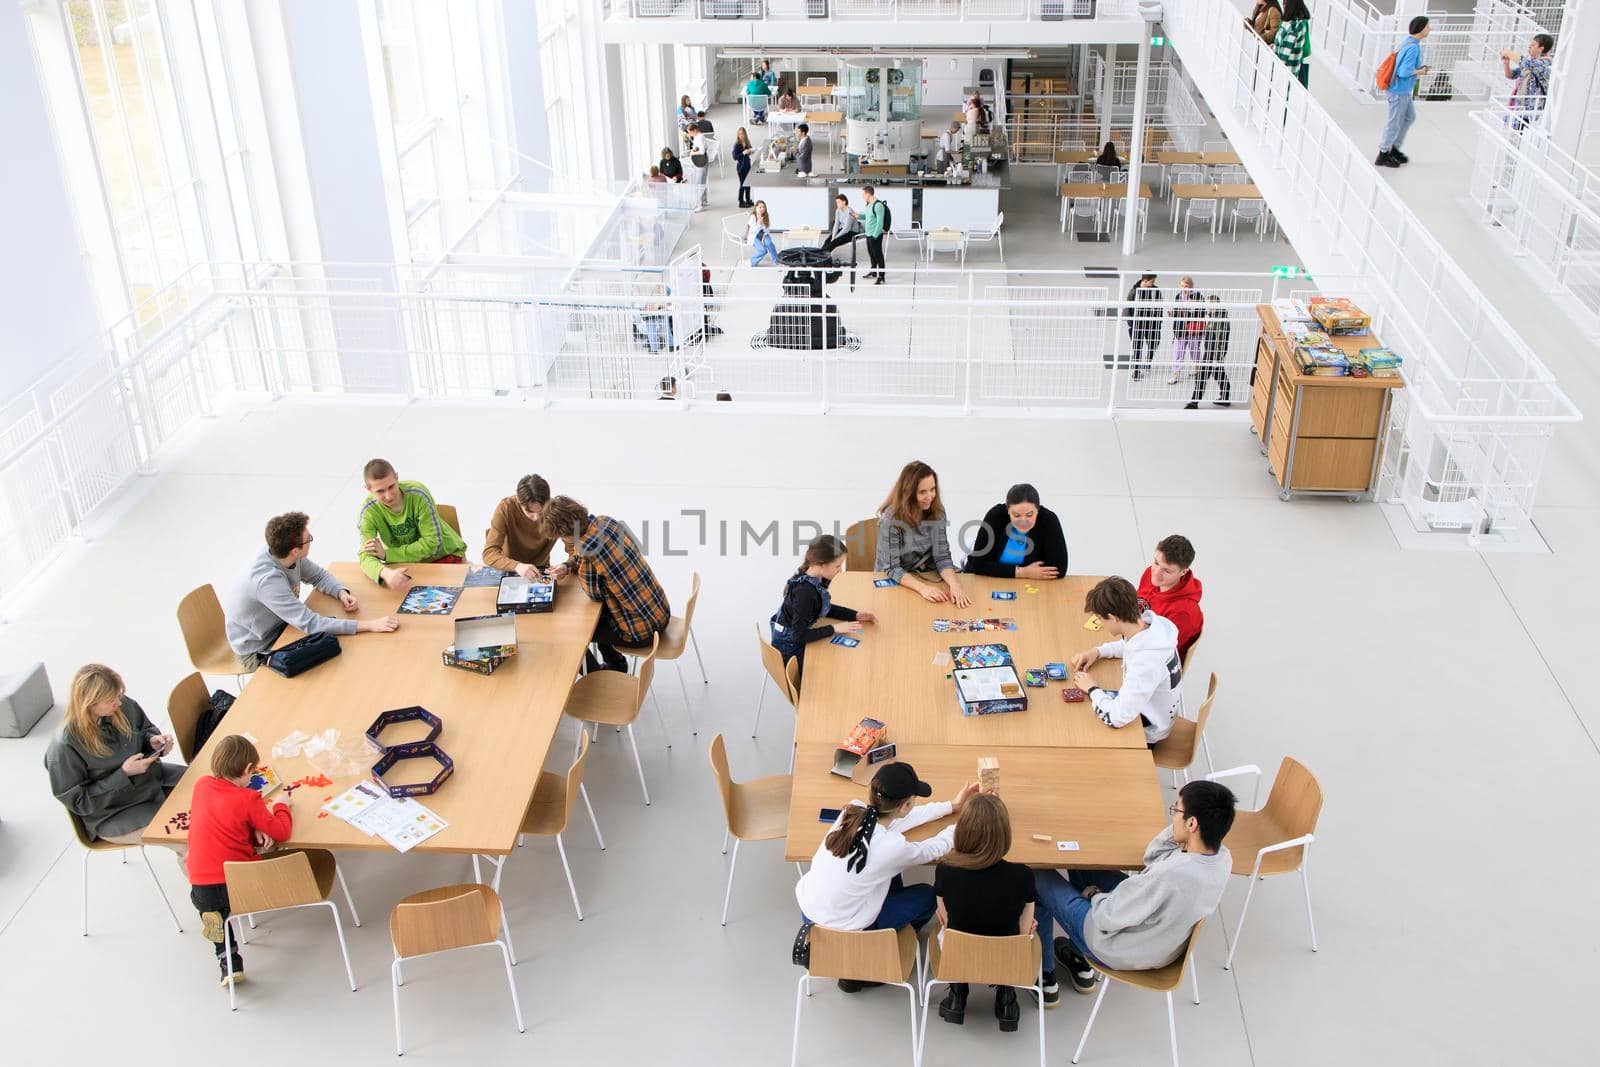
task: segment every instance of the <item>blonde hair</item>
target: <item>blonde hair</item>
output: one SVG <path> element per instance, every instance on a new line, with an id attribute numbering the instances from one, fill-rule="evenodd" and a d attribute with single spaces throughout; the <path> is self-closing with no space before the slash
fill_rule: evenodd
<path id="1" fill-rule="evenodd" d="M 908 463 L 902 470 L 888 496 L 879 507 L 880 513 L 887 513 L 890 518 L 908 526 L 915 526 L 926 519 L 943 519 L 944 510 L 939 492 L 937 475 L 931 466 L 919 460 Z M 917 505 L 917 493 L 920 482 L 930 475 L 935 478 L 935 495 L 932 505 L 924 514 Z"/>
<path id="2" fill-rule="evenodd" d="M 1008 810 L 998 795 L 980 793 L 970 799 L 963 810 L 955 829 L 953 849 L 941 862 L 957 868 L 980 870 L 990 867 L 1004 858 L 1011 848 L 1012 836 Z"/>
<path id="3" fill-rule="evenodd" d="M 68 705 L 64 725 L 65 733 L 91 754 L 100 757 L 108 756 L 112 751 L 103 738 L 91 708 L 101 702 L 122 697 L 126 688 L 122 678 L 115 670 L 102 664 L 93 663 L 82 666 L 75 674 L 70 684 Z M 122 737 L 131 736 L 132 730 L 120 704 L 108 719 Z"/>

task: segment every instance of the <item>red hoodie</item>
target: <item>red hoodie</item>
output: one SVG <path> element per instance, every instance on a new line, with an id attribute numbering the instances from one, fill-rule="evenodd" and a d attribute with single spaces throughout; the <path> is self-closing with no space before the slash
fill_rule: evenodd
<path id="1" fill-rule="evenodd" d="M 251 830 L 259 830 L 280 843 L 291 835 L 293 817 L 287 806 L 269 814 L 266 801 L 255 791 L 215 776 L 205 776 L 195 784 L 191 804 L 187 867 L 192 885 L 219 885 L 225 883 L 223 863 L 231 861 L 253 861 L 257 859 Z"/>
<path id="2" fill-rule="evenodd" d="M 1181 656 L 1201 634 L 1203 627 L 1203 615 L 1200 605 L 1202 584 L 1192 571 L 1185 574 L 1171 590 L 1163 592 L 1154 585 L 1151 578 L 1151 568 L 1147 567 L 1138 583 L 1138 594 L 1149 604 L 1152 611 L 1174 623 L 1178 631 L 1178 650 Z"/>

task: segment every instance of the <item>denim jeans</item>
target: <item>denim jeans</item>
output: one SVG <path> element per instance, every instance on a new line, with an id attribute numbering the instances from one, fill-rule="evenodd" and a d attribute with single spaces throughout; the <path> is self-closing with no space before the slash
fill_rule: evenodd
<path id="1" fill-rule="evenodd" d="M 774 265 L 778 264 L 778 253 L 770 233 L 764 233 L 758 238 L 755 246 L 757 250 L 751 257 L 749 262 L 752 267 L 759 265 L 765 257 L 770 256 Z"/>
<path id="2" fill-rule="evenodd" d="M 1093 885 L 1105 892 L 1111 891 L 1128 876 L 1119 871 L 1072 870 L 1068 872 L 1069 879 L 1064 879 L 1055 870 L 1036 870 L 1035 875 L 1036 902 L 1035 917 L 1044 949 L 1042 970 L 1047 974 L 1054 971 L 1054 925 L 1058 923 L 1076 951 L 1087 957 L 1092 957 L 1085 947 L 1084 924 L 1090 909 L 1090 902 L 1080 891 Z"/>
<path id="3" fill-rule="evenodd" d="M 1413 97 L 1409 92 L 1387 94 L 1388 112 L 1380 140 L 1379 152 L 1385 152 L 1400 148 L 1407 132 L 1415 119 L 1415 109 Z"/>

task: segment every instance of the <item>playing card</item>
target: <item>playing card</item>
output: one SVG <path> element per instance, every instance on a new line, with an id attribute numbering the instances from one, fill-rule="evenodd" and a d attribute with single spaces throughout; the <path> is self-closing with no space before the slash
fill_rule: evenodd
<path id="1" fill-rule="evenodd" d="M 996 590 L 991 592 L 992 599 L 999 601 L 1009 601 L 1017 599 L 1017 592 L 1009 590 Z"/>
<path id="2" fill-rule="evenodd" d="M 874 581 L 874 586 L 879 588 L 894 587 L 898 584 L 894 580 L 886 578 L 881 578 Z"/>
<path id="3" fill-rule="evenodd" d="M 860 643 L 859 639 L 853 636 L 845 634 L 839 634 L 834 636 L 830 639 L 830 643 L 849 648 L 857 647 Z"/>
<path id="4" fill-rule="evenodd" d="M 1083 625 L 1084 629 L 1090 631 L 1100 631 L 1103 627 L 1103 621 L 1097 616 L 1089 616 L 1085 621 Z"/>
<path id="5" fill-rule="evenodd" d="M 1079 851 L 1080 847 L 1078 841 L 1065 840 L 1057 842 L 1057 847 L 1059 851 L 1066 852 L 1072 852 Z"/>

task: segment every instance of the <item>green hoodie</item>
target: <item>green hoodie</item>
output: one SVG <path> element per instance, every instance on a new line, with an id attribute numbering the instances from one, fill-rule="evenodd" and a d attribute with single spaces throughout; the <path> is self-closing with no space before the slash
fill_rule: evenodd
<path id="1" fill-rule="evenodd" d="M 379 538 L 386 550 L 386 560 L 363 550 L 359 555 L 359 562 L 365 574 L 376 583 L 384 566 L 431 562 L 448 555 L 464 556 L 466 545 L 456 531 L 440 519 L 432 495 L 420 482 L 400 481 L 403 506 L 400 515 L 394 514 L 372 497 L 367 498 L 358 520 L 358 530 L 362 544 L 374 537 Z"/>

